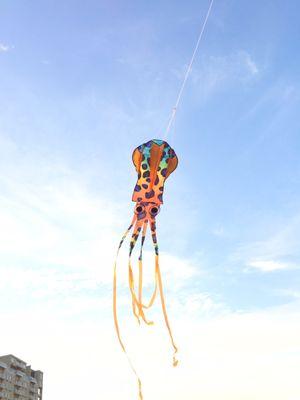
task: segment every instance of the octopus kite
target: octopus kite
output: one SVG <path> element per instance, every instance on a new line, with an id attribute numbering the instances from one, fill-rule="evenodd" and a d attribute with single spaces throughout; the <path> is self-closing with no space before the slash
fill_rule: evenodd
<path id="1" fill-rule="evenodd" d="M 177 157 L 173 149 L 164 140 L 151 140 L 146 143 L 141 145 L 134 150 L 132 157 L 134 165 L 138 174 L 138 179 L 132 197 L 132 201 L 136 203 L 134 210 L 134 215 L 131 223 L 121 240 L 118 248 L 117 257 L 124 241 L 130 231 L 133 230 L 129 247 L 128 276 L 132 305 L 133 314 L 139 323 L 142 321 L 148 325 L 154 324 L 146 318 L 145 311 L 151 307 L 156 299 L 157 293 L 159 293 L 165 322 L 174 351 L 173 360 L 173 366 L 176 366 L 178 362 L 175 356 L 178 350 L 175 344 L 167 315 L 159 263 L 159 251 L 156 232 L 156 217 L 160 211 L 160 207 L 163 203 L 163 199 L 164 185 L 165 181 L 176 168 L 178 163 Z M 142 260 L 144 243 L 148 226 L 150 229 L 155 255 L 155 288 L 148 304 L 144 304 L 142 295 L 143 283 L 143 264 Z M 113 307 L 114 321 L 117 334 L 121 347 L 127 356 L 125 347 L 121 338 L 117 316 L 117 276 L 116 272 L 117 266 L 117 259 L 114 268 L 113 291 Z M 141 234 L 141 242 L 138 263 L 138 281 L 137 292 L 133 272 L 131 259 L 133 250 Z M 138 380 L 139 390 L 139 398 L 143 399 L 140 380 L 129 358 L 128 358 L 130 365 Z"/>

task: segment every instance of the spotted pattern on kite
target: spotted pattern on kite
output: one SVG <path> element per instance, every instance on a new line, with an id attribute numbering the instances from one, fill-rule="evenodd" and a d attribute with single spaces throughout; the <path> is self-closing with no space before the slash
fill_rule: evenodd
<path id="1" fill-rule="evenodd" d="M 163 204 L 163 194 L 165 181 L 170 174 L 177 166 L 178 160 L 174 150 L 173 150 L 168 143 L 162 140 L 151 140 L 139 146 L 133 151 L 133 161 L 138 173 L 138 180 L 134 190 L 132 200 L 136 202 L 141 202 L 143 201 L 148 202 L 150 201 L 156 204 Z"/>

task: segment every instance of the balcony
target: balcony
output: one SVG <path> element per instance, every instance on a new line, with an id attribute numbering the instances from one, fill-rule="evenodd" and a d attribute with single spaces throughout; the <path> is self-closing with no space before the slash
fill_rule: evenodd
<path id="1" fill-rule="evenodd" d="M 24 394 L 24 390 L 22 388 L 18 388 L 16 389 L 15 387 L 14 394 L 18 394 L 16 395 L 22 396 Z"/>
<path id="2" fill-rule="evenodd" d="M 17 359 L 14 357 L 12 357 L 11 360 L 11 367 L 17 370 L 25 371 L 26 367 L 26 363 L 22 361 Z"/>

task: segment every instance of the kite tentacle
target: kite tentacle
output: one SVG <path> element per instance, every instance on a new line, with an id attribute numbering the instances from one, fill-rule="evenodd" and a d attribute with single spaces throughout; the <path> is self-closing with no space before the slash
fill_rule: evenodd
<path id="1" fill-rule="evenodd" d="M 143 278 L 143 266 L 142 262 L 143 252 L 143 247 L 146 235 L 148 220 L 145 220 L 143 227 L 142 234 L 140 251 L 139 260 L 139 286 L 138 295 L 139 309 L 139 313 L 143 312 L 142 311 L 142 298 Z"/>
<path id="2" fill-rule="evenodd" d="M 143 266 L 142 262 L 143 252 L 143 246 L 145 241 L 148 224 L 148 220 L 145 220 L 143 227 L 142 235 L 140 252 L 139 261 L 139 298 L 135 300 L 139 303 L 140 307 L 140 311 L 142 314 L 143 310 L 141 309 L 149 309 L 153 304 L 155 300 L 157 293 L 157 282 L 155 278 L 155 287 L 152 295 L 148 304 L 147 305 L 143 304 L 142 299 L 142 289 L 143 277 L 142 279 L 143 273 Z"/>
<path id="3" fill-rule="evenodd" d="M 113 282 L 113 312 L 114 322 L 115 328 L 120 345 L 122 349 L 125 354 L 131 368 L 137 379 L 139 391 L 139 400 L 143 400 L 142 387 L 141 381 L 127 353 L 125 346 L 121 337 L 120 332 L 117 313 L 117 261 L 119 253 L 120 250 L 125 239 L 130 231 L 134 225 L 136 221 L 136 216 L 134 216 L 132 221 L 130 225 L 124 234 L 119 244 L 114 265 Z"/>
<path id="4" fill-rule="evenodd" d="M 142 300 L 143 279 L 143 264 L 142 260 L 143 254 L 143 247 L 145 240 L 147 229 L 148 224 L 148 220 L 145 220 L 143 227 L 141 242 L 140 252 L 139 259 L 139 282 L 138 299 L 138 303 L 139 315 L 147 325 L 153 325 L 153 321 L 148 321 L 145 316 L 145 314 L 143 310 L 143 308 L 147 308 L 143 305 Z"/>
<path id="5" fill-rule="evenodd" d="M 142 265 L 142 252 L 143 246 L 145 239 L 148 222 L 147 220 L 141 222 L 137 221 L 134 230 L 130 244 L 129 259 L 128 267 L 129 277 L 129 286 L 132 298 L 132 307 L 134 316 L 136 317 L 139 324 L 140 324 L 140 316 L 144 322 L 148 325 L 152 325 L 154 323 L 151 321 L 147 321 L 143 308 L 149 307 L 142 304 L 142 274 L 143 270 Z M 131 263 L 131 255 L 137 241 L 143 227 L 140 252 L 139 259 L 139 276 L 138 295 L 136 294 L 135 287 L 135 283 L 134 276 Z M 152 295 L 149 305 L 153 304 L 154 300 Z"/>
<path id="6" fill-rule="evenodd" d="M 178 351 L 178 349 L 174 341 L 172 332 L 168 318 L 165 301 L 164 296 L 162 281 L 160 270 L 159 261 L 159 252 L 156 233 L 156 225 L 154 220 L 151 224 L 151 227 L 152 239 L 155 251 L 155 266 L 156 278 L 159 290 L 164 318 L 166 326 L 168 330 L 170 339 L 174 350 L 173 357 L 173 365 L 175 368 L 178 364 L 178 361 L 176 357 L 176 355 Z"/>
<path id="7" fill-rule="evenodd" d="M 132 307 L 133 313 L 137 320 L 140 325 L 139 313 L 136 311 L 140 309 L 135 290 L 134 276 L 131 263 L 131 259 L 132 253 L 137 241 L 143 225 L 143 220 L 139 221 L 140 220 L 137 220 L 134 227 L 134 230 L 131 237 L 129 252 L 128 269 L 128 274 L 129 286 L 132 299 Z"/>

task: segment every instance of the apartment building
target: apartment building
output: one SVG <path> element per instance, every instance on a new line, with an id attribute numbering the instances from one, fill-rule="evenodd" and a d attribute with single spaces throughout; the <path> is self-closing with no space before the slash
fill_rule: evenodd
<path id="1" fill-rule="evenodd" d="M 15 399 L 24 400 L 42 400 L 43 386 L 43 374 L 40 370 L 35 371 L 23 361 L 12 355 L 6 355 L 4 356 L 0 356 L 0 400 L 17 400 Z"/>

